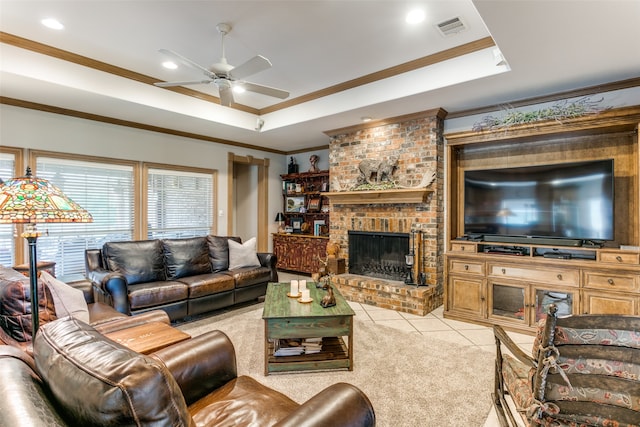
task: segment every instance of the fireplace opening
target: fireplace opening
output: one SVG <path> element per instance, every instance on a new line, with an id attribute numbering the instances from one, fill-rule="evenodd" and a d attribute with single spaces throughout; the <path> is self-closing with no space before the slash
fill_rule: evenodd
<path id="1" fill-rule="evenodd" d="M 405 262 L 405 255 L 409 253 L 410 234 L 406 233 L 372 232 L 348 231 L 349 273 L 388 280 L 404 281 L 407 275 L 407 270 Z"/>

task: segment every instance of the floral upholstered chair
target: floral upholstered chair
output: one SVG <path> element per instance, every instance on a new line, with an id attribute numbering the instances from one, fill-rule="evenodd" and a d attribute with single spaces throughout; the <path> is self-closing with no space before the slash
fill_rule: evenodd
<path id="1" fill-rule="evenodd" d="M 562 317 L 557 317 L 557 307 L 551 305 L 546 320 L 540 324 L 531 357 L 516 346 L 500 326 L 494 326 L 497 349 L 494 402 L 501 426 L 516 426 L 518 417 L 528 426 L 615 427 L 640 427 L 640 317 L 621 315 L 578 315 Z M 503 353 L 503 348 L 508 349 L 508 353 Z"/>

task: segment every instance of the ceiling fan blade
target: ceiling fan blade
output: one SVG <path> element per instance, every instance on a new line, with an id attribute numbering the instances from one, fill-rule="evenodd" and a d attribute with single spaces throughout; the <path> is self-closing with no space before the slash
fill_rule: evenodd
<path id="1" fill-rule="evenodd" d="M 260 55 L 254 57 L 242 64 L 238 66 L 233 68 L 229 73 L 230 77 L 234 79 L 244 79 L 244 78 L 262 71 L 269 69 L 272 65 L 270 61 L 266 58 Z"/>
<path id="2" fill-rule="evenodd" d="M 289 97 L 289 92 L 283 90 L 270 87 L 247 82 L 242 82 L 241 85 L 248 91 L 249 91 L 265 95 L 282 99 Z"/>
<path id="3" fill-rule="evenodd" d="M 166 49 L 160 49 L 159 52 L 171 57 L 188 66 L 202 72 L 207 76 L 213 79 L 217 77 L 216 75 L 206 68 L 183 56 L 173 51 Z"/>
<path id="4" fill-rule="evenodd" d="M 231 85 L 226 82 L 228 84 L 217 84 L 219 92 L 219 96 L 221 101 L 221 105 L 229 107 L 233 102 L 234 104 L 234 99 L 232 90 Z"/>
<path id="5" fill-rule="evenodd" d="M 154 83 L 155 86 L 162 87 L 167 87 L 182 86 L 198 84 L 208 84 L 212 82 L 212 80 L 198 80 L 196 81 L 187 81 L 165 82 L 158 82 Z"/>

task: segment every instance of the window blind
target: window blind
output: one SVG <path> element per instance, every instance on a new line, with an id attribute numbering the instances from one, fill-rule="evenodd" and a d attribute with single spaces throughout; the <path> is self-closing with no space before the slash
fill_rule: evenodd
<path id="1" fill-rule="evenodd" d="M 213 178 L 212 174 L 163 169 L 149 168 L 147 172 L 147 239 L 192 237 L 206 235 L 211 232 L 213 221 Z"/>
<path id="2" fill-rule="evenodd" d="M 38 226 L 39 230 L 49 232 L 38 239 L 38 261 L 56 261 L 56 275 L 61 276 L 84 274 L 84 250 L 91 248 L 101 248 L 106 241 L 132 240 L 134 225 L 134 166 L 117 164 L 43 157 L 37 157 L 36 176 L 47 179 L 73 200 L 88 211 L 93 217 L 94 223 L 42 224 Z"/>

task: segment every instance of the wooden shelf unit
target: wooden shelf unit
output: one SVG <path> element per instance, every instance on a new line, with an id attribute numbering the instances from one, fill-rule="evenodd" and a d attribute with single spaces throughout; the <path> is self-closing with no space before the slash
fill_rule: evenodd
<path id="1" fill-rule="evenodd" d="M 488 325 L 497 324 L 526 333 L 533 333 L 547 303 L 556 302 L 568 313 L 611 313 L 640 315 L 640 251 L 619 249 L 620 245 L 640 246 L 640 191 L 638 135 L 640 120 L 640 106 L 608 110 L 601 113 L 559 122 L 554 121 L 515 126 L 507 130 L 451 133 L 446 135 L 447 191 L 446 223 L 448 244 L 445 255 L 445 317 L 453 319 Z M 604 247 L 557 247 L 532 243 L 511 243 L 462 240 L 464 227 L 463 207 L 464 203 L 463 179 L 465 170 L 535 165 L 562 162 L 603 159 L 614 158 L 615 167 L 615 240 Z M 543 255 L 554 250 L 571 253 L 571 259 L 549 258 Z M 492 248 L 520 249 L 512 253 L 489 250 Z"/>
<path id="2" fill-rule="evenodd" d="M 306 172 L 281 175 L 282 182 L 283 207 L 282 211 L 285 217 L 285 225 L 292 226 L 294 221 L 302 223 L 301 230 L 296 230 L 292 233 L 277 233 L 273 235 L 273 246 L 277 259 L 277 268 L 287 270 L 308 273 L 313 273 L 319 271 L 320 263 L 318 257 L 325 258 L 328 239 L 329 221 L 329 201 L 326 195 L 329 187 L 329 172 L 324 170 L 319 172 Z M 305 212 L 292 212 L 286 208 L 290 198 L 302 200 Z M 315 221 L 324 221 L 324 226 L 316 236 Z M 317 207 L 310 206 L 312 201 L 319 202 Z"/>

